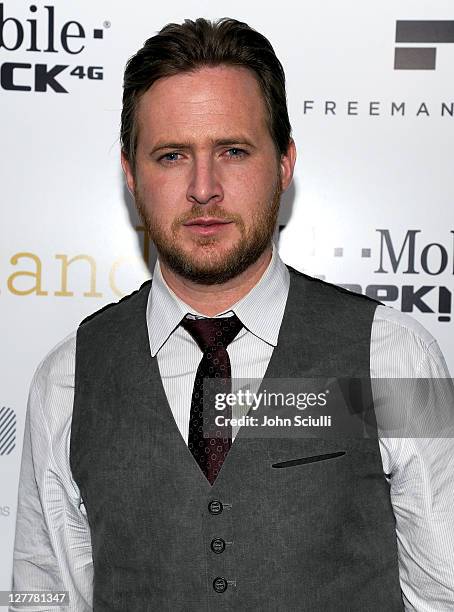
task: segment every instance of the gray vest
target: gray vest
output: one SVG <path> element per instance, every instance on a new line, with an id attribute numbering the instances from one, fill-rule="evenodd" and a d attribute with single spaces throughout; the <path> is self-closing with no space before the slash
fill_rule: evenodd
<path id="1" fill-rule="evenodd" d="M 94 569 L 94 612 L 219 611 L 395 612 L 403 609 L 398 573 L 395 525 L 388 485 L 384 477 L 377 437 L 333 439 L 309 438 L 250 438 L 238 433 L 217 480 L 212 487 L 198 467 L 176 425 L 162 385 L 156 358 L 151 357 L 146 322 L 146 307 L 151 280 L 137 292 L 87 318 L 79 328 L 77 338 L 75 392 L 69 463 L 86 507 L 91 532 Z M 370 332 L 377 302 L 312 278 L 290 268 L 290 289 L 278 341 L 263 379 L 328 375 L 366 377 L 370 385 Z M 271 466 L 278 462 L 333 453 L 344 450 L 342 457 L 276 469 Z"/>

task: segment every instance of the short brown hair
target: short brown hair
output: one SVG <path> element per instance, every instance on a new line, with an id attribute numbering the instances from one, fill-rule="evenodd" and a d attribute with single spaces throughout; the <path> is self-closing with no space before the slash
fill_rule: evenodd
<path id="1" fill-rule="evenodd" d="M 287 109 L 284 70 L 268 39 L 245 23 L 229 18 L 223 18 L 214 22 L 199 17 L 194 21 L 187 19 L 181 24 L 171 23 L 162 28 L 158 34 L 148 39 L 143 46 L 127 63 L 124 76 L 123 105 L 121 117 L 121 139 L 122 151 L 134 169 L 137 140 L 136 108 L 140 98 L 157 79 L 185 72 L 194 71 L 204 66 L 215 66 L 224 64 L 249 68 L 255 74 L 262 92 L 268 113 L 268 126 L 277 151 L 281 155 L 285 153 L 291 138 L 291 128 Z"/>

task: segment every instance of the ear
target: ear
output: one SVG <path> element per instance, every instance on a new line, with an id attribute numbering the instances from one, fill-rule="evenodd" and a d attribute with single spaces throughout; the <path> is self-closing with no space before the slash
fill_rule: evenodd
<path id="1" fill-rule="evenodd" d="M 121 163 L 125 176 L 129 192 L 134 196 L 135 190 L 135 180 L 133 170 L 130 162 L 123 151 L 121 153 Z"/>
<path id="2" fill-rule="evenodd" d="M 285 154 L 281 155 L 280 163 L 281 177 L 281 188 L 283 192 L 287 190 L 292 181 L 296 159 L 296 147 L 293 139 L 291 139 L 288 146 L 287 150 Z"/>

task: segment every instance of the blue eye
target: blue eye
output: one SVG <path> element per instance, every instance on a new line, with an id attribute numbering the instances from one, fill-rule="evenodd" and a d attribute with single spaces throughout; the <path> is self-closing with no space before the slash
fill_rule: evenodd
<path id="1" fill-rule="evenodd" d="M 172 152 L 165 154 L 159 158 L 159 161 L 164 161 L 173 162 L 177 161 L 178 157 L 180 154 L 176 152 Z"/>
<path id="2" fill-rule="evenodd" d="M 227 153 L 230 153 L 229 157 L 236 158 L 240 158 L 248 154 L 247 153 L 246 151 L 240 148 L 235 147 L 231 147 L 233 148 L 228 149 Z"/>

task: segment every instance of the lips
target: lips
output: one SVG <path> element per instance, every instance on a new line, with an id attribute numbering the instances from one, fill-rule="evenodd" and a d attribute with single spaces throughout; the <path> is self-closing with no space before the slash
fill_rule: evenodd
<path id="1" fill-rule="evenodd" d="M 224 228 L 234 222 L 227 219 L 223 219 L 214 217 L 200 217 L 198 218 L 192 219 L 183 224 L 191 234 L 201 237 L 214 237 L 220 235 L 224 232 Z"/>
<path id="2" fill-rule="evenodd" d="M 204 218 L 199 218 L 193 219 L 183 224 L 186 226 L 195 226 L 193 225 L 204 227 L 208 227 L 213 225 L 226 224 L 231 223 L 231 221 L 225 219 L 215 218 Z"/>

